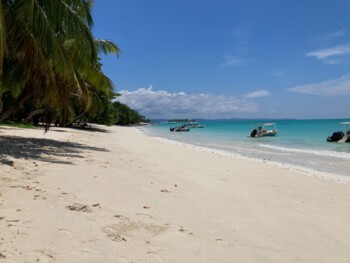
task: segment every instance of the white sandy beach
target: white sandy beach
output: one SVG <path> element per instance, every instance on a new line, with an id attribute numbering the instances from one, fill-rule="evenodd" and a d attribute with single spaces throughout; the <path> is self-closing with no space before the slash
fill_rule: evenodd
<path id="1" fill-rule="evenodd" d="M 350 262 L 350 183 L 335 176 L 331 179 L 319 172 L 304 172 L 292 167 L 239 158 L 209 151 L 202 151 L 142 135 L 134 128 L 110 127 L 100 127 L 103 131 L 96 131 L 52 128 L 47 134 L 41 130 L 0 127 L 0 262 L 270 262 Z"/>

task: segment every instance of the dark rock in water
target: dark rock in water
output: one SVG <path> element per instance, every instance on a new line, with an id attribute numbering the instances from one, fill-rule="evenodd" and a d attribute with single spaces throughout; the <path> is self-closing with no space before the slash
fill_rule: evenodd
<path id="1" fill-rule="evenodd" d="M 336 142 L 342 139 L 344 135 L 345 134 L 341 131 L 336 131 L 338 132 L 334 132 L 331 137 L 330 135 L 327 139 L 328 142 Z"/>

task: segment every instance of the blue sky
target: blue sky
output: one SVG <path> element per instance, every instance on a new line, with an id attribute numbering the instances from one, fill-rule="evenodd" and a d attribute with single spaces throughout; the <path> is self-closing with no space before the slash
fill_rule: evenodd
<path id="1" fill-rule="evenodd" d="M 221 0 L 212 1 L 206 0 L 96 0 L 94 11 L 94 37 L 109 39 L 117 43 L 121 50 L 119 60 L 113 56 L 103 58 L 103 71 L 112 79 L 116 86 L 116 90 L 123 95 L 118 99 L 150 118 L 172 118 L 176 117 L 207 118 L 350 118 L 350 0 L 249 0 L 245 1 Z"/>

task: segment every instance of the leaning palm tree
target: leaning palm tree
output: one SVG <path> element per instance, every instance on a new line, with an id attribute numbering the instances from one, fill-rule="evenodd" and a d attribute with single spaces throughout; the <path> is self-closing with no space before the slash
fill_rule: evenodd
<path id="1" fill-rule="evenodd" d="M 6 90 L 12 92 L 17 98 L 16 102 L 4 112 L 0 113 L 0 122 L 4 120 L 26 100 L 31 99 L 37 108 L 42 108 L 48 124 L 52 121 L 57 110 L 61 110 L 62 124 L 68 120 L 70 103 L 73 97 L 79 97 L 82 113 L 91 106 L 91 97 L 93 89 L 102 89 L 109 91 L 113 89 L 113 84 L 98 68 L 98 52 L 119 54 L 119 48 L 111 42 L 103 40 L 95 40 L 91 32 L 91 28 L 93 24 L 91 13 L 93 0 L 0 0 L 0 93 Z"/>
<path id="2" fill-rule="evenodd" d="M 101 72 L 100 64 L 96 56 L 96 61 L 92 66 L 86 67 L 87 63 L 83 63 L 79 60 L 74 60 L 75 76 L 77 83 L 77 87 L 73 92 L 68 89 L 68 90 L 62 93 L 73 98 L 74 96 L 79 98 L 80 111 L 79 116 L 84 115 L 88 109 L 101 106 L 98 99 L 100 90 L 101 91 L 110 98 L 112 98 L 114 91 L 114 86 L 111 80 Z M 95 43 L 98 53 L 102 52 L 106 54 L 113 53 L 119 54 L 119 50 L 117 46 L 113 43 L 109 41 L 105 40 L 95 40 Z M 71 108 L 72 104 L 64 104 L 66 105 L 61 105 L 63 110 L 61 117 L 61 125 L 65 125 L 68 121 L 69 113 L 74 112 Z M 74 54 L 75 51 L 71 52 L 69 49 L 68 52 L 70 54 Z"/>

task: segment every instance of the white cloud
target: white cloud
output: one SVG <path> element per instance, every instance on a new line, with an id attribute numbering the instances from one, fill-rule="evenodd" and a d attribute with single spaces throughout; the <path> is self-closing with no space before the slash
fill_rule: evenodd
<path id="1" fill-rule="evenodd" d="M 185 92 L 171 93 L 167 91 L 161 90 L 156 91 L 151 88 L 140 88 L 133 91 L 124 90 L 119 92 L 123 95 L 115 99 L 126 104 L 130 107 L 138 111 L 149 118 L 165 118 L 182 117 L 203 118 L 232 117 L 239 113 L 243 113 L 258 112 L 258 106 L 254 103 L 248 101 L 244 99 L 240 99 L 234 96 L 230 96 L 207 94 L 186 94 Z"/>
<path id="2" fill-rule="evenodd" d="M 246 30 L 240 29 L 236 29 L 230 33 L 231 39 L 231 43 L 227 49 L 227 51 L 223 56 L 223 61 L 218 68 L 220 69 L 224 67 L 245 65 L 250 60 L 248 59 L 247 58 L 247 53 L 252 51 L 252 50 L 249 45 L 250 35 L 248 31 Z"/>
<path id="3" fill-rule="evenodd" d="M 329 38 L 331 39 L 343 36 L 347 33 L 346 32 L 344 29 L 340 29 L 342 30 L 339 30 L 331 34 L 330 34 Z"/>
<path id="4" fill-rule="evenodd" d="M 332 42 L 337 41 L 338 39 L 343 37 L 347 35 L 347 30 L 341 29 L 340 30 L 330 33 L 326 35 L 320 36 L 313 39 L 314 44 L 323 44 L 321 45 L 329 44 Z"/>
<path id="5" fill-rule="evenodd" d="M 340 78 L 323 82 L 304 85 L 298 86 L 288 89 L 287 90 L 291 92 L 294 92 L 302 94 L 317 95 L 327 95 L 331 96 L 350 95 L 350 75 L 348 75 Z"/>
<path id="6" fill-rule="evenodd" d="M 240 60 L 236 57 L 231 55 L 228 55 L 224 56 L 224 62 L 222 66 L 227 66 L 236 65 L 240 64 Z"/>
<path id="7" fill-rule="evenodd" d="M 307 53 L 306 55 L 308 56 L 315 57 L 318 59 L 321 59 L 326 58 L 331 56 L 342 55 L 350 54 L 350 45 L 340 45 L 342 46 L 338 46 L 326 49 L 323 49 Z"/>
<path id="8" fill-rule="evenodd" d="M 256 98 L 261 97 L 270 96 L 271 94 L 265 90 L 257 90 L 259 91 L 255 91 L 244 95 L 245 98 Z"/>
<path id="9" fill-rule="evenodd" d="M 329 64 L 337 64 L 343 62 L 338 58 L 344 57 L 350 55 L 350 44 L 345 44 L 347 45 L 341 45 L 329 48 L 317 50 L 310 52 L 307 53 L 306 56 L 315 58 Z"/>

